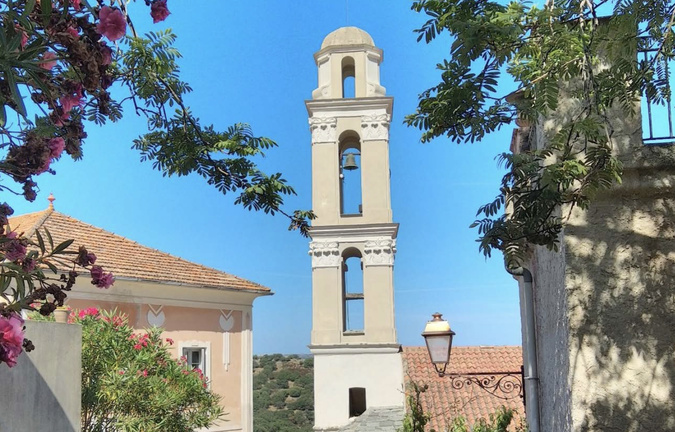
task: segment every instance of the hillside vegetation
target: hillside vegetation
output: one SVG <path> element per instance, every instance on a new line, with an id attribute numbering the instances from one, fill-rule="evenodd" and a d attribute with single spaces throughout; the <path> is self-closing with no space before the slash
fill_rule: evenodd
<path id="1" fill-rule="evenodd" d="M 253 356 L 253 394 L 254 416 L 254 432 L 311 432 L 314 420 L 313 400 L 313 358 L 307 358 L 303 359 L 296 355 L 285 356 L 280 354 Z"/>

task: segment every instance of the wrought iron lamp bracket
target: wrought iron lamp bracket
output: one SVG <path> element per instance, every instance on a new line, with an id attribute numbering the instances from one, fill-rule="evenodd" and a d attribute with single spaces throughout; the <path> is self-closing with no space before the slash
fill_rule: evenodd
<path id="1" fill-rule="evenodd" d="M 486 391 L 495 397 L 504 400 L 512 399 L 517 397 L 524 398 L 523 375 L 521 371 L 516 372 L 507 372 L 491 374 L 487 373 L 446 374 L 444 374 L 450 381 L 452 387 L 457 390 L 462 389 L 467 386 L 475 385 Z"/>

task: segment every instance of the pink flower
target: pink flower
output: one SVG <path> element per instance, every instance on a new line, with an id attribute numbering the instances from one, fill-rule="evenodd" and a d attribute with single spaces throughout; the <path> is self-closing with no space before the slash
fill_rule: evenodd
<path id="1" fill-rule="evenodd" d="M 22 264 L 22 268 L 24 272 L 29 273 L 33 271 L 35 269 L 36 265 L 36 261 L 32 259 L 24 259 L 23 263 Z"/>
<path id="2" fill-rule="evenodd" d="M 101 8 L 99 15 L 99 22 L 96 27 L 98 33 L 106 37 L 111 41 L 115 41 L 123 37 L 126 32 L 126 21 L 122 12 L 118 9 L 113 9 L 107 6 Z"/>
<path id="3" fill-rule="evenodd" d="M 112 273 L 104 273 L 100 278 L 96 284 L 97 287 L 100 288 L 106 289 L 111 287 L 114 283 L 114 277 Z"/>
<path id="4" fill-rule="evenodd" d="M 125 371 L 123 370 L 119 370 L 118 373 L 120 375 L 124 375 L 125 373 Z"/>
<path id="5" fill-rule="evenodd" d="M 153 19 L 153 23 L 157 23 L 165 20 L 170 14 L 170 12 L 167 7 L 167 0 L 155 0 L 151 6 L 151 16 Z"/>
<path id="6" fill-rule="evenodd" d="M 142 373 L 143 376 L 146 377 L 148 376 L 148 374 L 147 370 L 143 370 Z"/>
<path id="7" fill-rule="evenodd" d="M 17 238 L 16 232 L 9 232 L 6 237 L 11 240 L 6 242 L 1 246 L 5 253 L 5 259 L 9 261 L 17 261 L 23 259 L 26 255 L 27 249 L 25 244 L 21 240 Z"/>
<path id="8" fill-rule="evenodd" d="M 103 274 L 103 268 L 99 266 L 95 265 L 90 269 L 90 273 L 92 278 L 92 283 L 95 284 L 100 279 Z"/>
<path id="9" fill-rule="evenodd" d="M 78 30 L 73 27 L 68 27 L 67 32 L 75 39 L 79 39 L 80 36 Z"/>
<path id="10" fill-rule="evenodd" d="M 23 350 L 23 343 L 24 339 L 23 326 L 24 321 L 20 316 L 15 313 L 11 313 L 8 317 L 0 316 L 0 362 L 5 362 L 10 367 L 15 366 L 17 357 Z"/>
<path id="11" fill-rule="evenodd" d="M 111 64 L 112 62 L 112 49 L 109 47 L 103 42 L 101 42 L 100 51 L 102 58 L 101 64 L 105 66 Z"/>
<path id="12" fill-rule="evenodd" d="M 174 344 L 174 340 L 170 338 L 166 338 L 166 342 L 170 345 L 173 345 Z"/>
<path id="13" fill-rule="evenodd" d="M 77 84 L 72 92 L 68 94 L 61 96 L 59 99 L 63 112 L 62 119 L 68 119 L 70 115 L 70 111 L 75 107 L 82 106 L 83 102 L 83 97 L 82 88 L 81 84 Z"/>
<path id="14" fill-rule="evenodd" d="M 46 70 L 50 70 L 54 67 L 56 66 L 56 54 L 50 51 L 48 51 L 44 53 L 42 57 L 42 61 L 38 63 L 40 67 Z"/>
<path id="15" fill-rule="evenodd" d="M 80 310 L 79 315 L 78 315 L 80 319 L 84 319 L 86 316 L 90 316 L 94 317 L 98 316 L 99 312 L 98 308 L 93 307 L 88 308 L 83 310 Z"/>
<path id="16" fill-rule="evenodd" d="M 49 140 L 48 145 L 50 150 L 50 154 L 51 158 L 56 159 L 60 157 L 62 153 L 65 148 L 65 142 L 62 137 L 58 137 Z"/>
<path id="17" fill-rule="evenodd" d="M 134 349 L 139 350 L 140 350 L 144 347 L 140 344 L 135 344 L 134 347 Z"/>

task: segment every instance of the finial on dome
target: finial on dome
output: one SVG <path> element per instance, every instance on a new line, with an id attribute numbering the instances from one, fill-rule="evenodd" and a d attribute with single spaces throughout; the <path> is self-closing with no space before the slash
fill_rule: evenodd
<path id="1" fill-rule="evenodd" d="M 48 198 L 47 198 L 50 203 L 49 204 L 49 209 L 54 209 L 54 206 L 53 202 L 55 201 L 55 198 L 51 192 Z"/>

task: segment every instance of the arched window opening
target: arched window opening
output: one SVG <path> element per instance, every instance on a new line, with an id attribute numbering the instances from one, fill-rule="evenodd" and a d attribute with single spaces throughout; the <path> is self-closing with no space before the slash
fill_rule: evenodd
<path id="1" fill-rule="evenodd" d="M 361 164 L 360 144 L 358 140 L 358 136 L 347 135 L 340 143 L 340 153 L 339 157 L 340 163 L 340 209 L 341 215 L 357 216 L 362 214 L 362 176 L 360 168 Z"/>
<path id="2" fill-rule="evenodd" d="M 363 271 L 360 252 L 355 249 L 348 249 L 343 255 L 342 279 L 343 285 L 343 328 L 344 332 L 357 332 L 362 333 L 364 330 L 364 302 L 363 279 Z"/>
<path id="3" fill-rule="evenodd" d="M 367 408 L 366 401 L 366 388 L 355 387 L 357 388 L 349 388 L 349 417 L 355 417 L 359 416 L 365 412 Z"/>
<path id="4" fill-rule="evenodd" d="M 355 98 L 355 69 L 354 62 L 353 58 L 349 57 L 344 57 L 342 60 L 342 82 L 343 86 L 342 91 L 342 98 Z"/>

